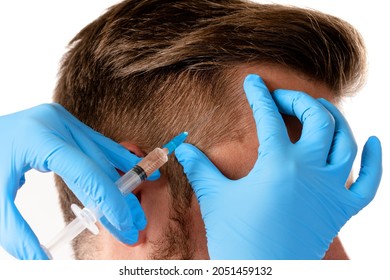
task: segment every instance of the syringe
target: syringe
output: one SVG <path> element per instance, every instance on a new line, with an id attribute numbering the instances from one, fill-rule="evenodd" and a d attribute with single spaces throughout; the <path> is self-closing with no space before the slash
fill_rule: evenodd
<path id="1" fill-rule="evenodd" d="M 188 134 L 187 132 L 182 132 L 166 144 L 161 148 L 156 148 L 151 152 L 136 165 L 115 182 L 121 193 L 125 196 L 130 193 L 153 173 L 168 161 L 168 157 L 178 146 L 184 142 Z M 42 246 L 50 258 L 52 258 L 52 254 L 62 245 L 69 242 L 86 229 L 90 230 L 95 235 L 99 233 L 96 223 L 103 215 L 98 208 L 93 209 L 89 209 L 85 207 L 82 209 L 75 204 L 71 204 L 71 208 L 77 218 L 72 221 L 60 232 L 56 236 L 47 246 Z"/>

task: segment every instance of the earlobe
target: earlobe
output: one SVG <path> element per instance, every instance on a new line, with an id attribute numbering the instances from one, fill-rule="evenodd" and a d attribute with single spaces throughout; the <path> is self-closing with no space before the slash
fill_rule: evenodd
<path id="1" fill-rule="evenodd" d="M 139 157 L 143 157 L 146 156 L 146 153 L 141 150 L 138 146 L 130 142 L 126 141 L 122 142 L 120 142 L 120 144 L 132 153 Z"/>

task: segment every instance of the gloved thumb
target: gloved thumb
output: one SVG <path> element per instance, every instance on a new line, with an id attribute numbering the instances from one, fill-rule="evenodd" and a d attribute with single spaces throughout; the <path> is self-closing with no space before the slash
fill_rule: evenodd
<path id="1" fill-rule="evenodd" d="M 367 141 L 363 149 L 361 168 L 357 180 L 352 185 L 349 190 L 353 192 L 363 199 L 363 207 L 367 205 L 374 197 L 379 186 L 381 180 L 382 172 L 382 153 L 381 144 L 378 138 L 372 135 Z"/>
<path id="2" fill-rule="evenodd" d="M 198 199 L 205 194 L 216 189 L 215 186 L 226 180 L 228 180 L 219 170 L 208 158 L 204 153 L 191 144 L 183 143 L 175 150 L 175 155 L 177 159 L 184 169 L 184 173 L 186 174 L 187 178 L 196 194 Z"/>

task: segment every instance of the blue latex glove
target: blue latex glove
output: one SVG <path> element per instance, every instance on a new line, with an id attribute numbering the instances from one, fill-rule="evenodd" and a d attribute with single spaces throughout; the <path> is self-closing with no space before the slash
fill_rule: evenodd
<path id="1" fill-rule="evenodd" d="M 330 103 L 324 100 L 319 101 L 301 92 L 282 90 L 275 91 L 272 97 L 260 77 L 256 75 L 249 75 L 244 82 L 244 88 L 255 119 L 260 144 L 257 161 L 248 175 L 240 180 L 231 180 L 225 177 L 201 151 L 189 144 L 184 144 L 176 149 L 176 157 L 184 168 L 185 173 L 194 190 L 200 206 L 206 229 L 210 259 L 321 259 L 332 241 L 343 225 L 373 199 L 381 179 L 381 148 L 379 140 L 373 136 L 368 140 L 363 151 L 360 174 L 349 190 L 345 187 L 357 150 L 353 135 L 346 121 L 338 110 Z M 304 124 L 301 139 L 295 144 L 291 143 L 278 108 L 283 113 L 296 116 Z"/>
<path id="2" fill-rule="evenodd" d="M 136 197 L 130 194 L 125 200 L 114 183 L 119 177 L 115 167 L 125 172 L 134 166 L 140 159 L 118 144 L 107 138 L 83 124 L 58 104 L 45 104 L 27 110 L 0 117 L 0 130 L 2 134 L 0 142 L 0 244 L 12 255 L 20 259 L 47 259 L 47 256 L 40 246 L 40 242 L 20 213 L 14 203 L 15 198 L 18 190 L 25 182 L 24 174 L 32 168 L 44 172 L 52 171 L 61 176 L 70 188 L 84 205 L 92 208 L 98 206 L 104 215 L 101 221 L 120 241 L 127 243 L 135 243 L 138 238 L 138 230 L 142 230 L 146 225 L 146 219 L 143 211 Z"/>

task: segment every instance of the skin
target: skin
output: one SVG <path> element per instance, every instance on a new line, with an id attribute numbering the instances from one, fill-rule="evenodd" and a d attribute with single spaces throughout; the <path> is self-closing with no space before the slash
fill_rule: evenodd
<path id="1" fill-rule="evenodd" d="M 149 222 L 146 229 L 140 232 L 139 241 L 131 246 L 120 243 L 101 226 L 100 244 L 104 244 L 99 251 L 98 258 L 105 259 L 147 259 L 154 249 L 152 243 L 161 239 L 162 230 L 169 222 L 168 216 L 169 206 L 169 196 L 167 190 L 167 180 L 163 177 L 156 181 L 147 181 L 137 189 L 135 193 L 139 199 Z M 245 77 L 251 73 L 260 75 L 271 92 L 278 88 L 297 90 L 305 92 L 316 98 L 324 98 L 337 105 L 334 93 L 325 85 L 308 78 L 291 70 L 272 65 L 242 67 L 239 72 L 238 81 L 242 83 Z M 232 179 L 237 179 L 246 176 L 252 168 L 257 158 L 258 142 L 254 120 L 250 118 L 251 133 L 239 144 L 229 143 L 215 147 L 211 152 L 207 154 L 210 159 L 221 171 L 224 175 Z M 191 207 L 193 217 L 190 240 L 194 247 L 194 259 L 209 259 L 207 251 L 207 243 L 204 223 L 202 219 L 198 202 L 194 196 Z M 335 238 L 324 259 L 349 259 L 339 239 Z M 285 117 L 286 124 L 292 143 L 300 138 L 301 126 L 298 120 L 292 117 Z M 135 145 L 130 143 L 121 143 L 127 148 L 137 155 L 144 156 L 143 152 Z M 251 114 L 248 104 L 247 112 Z"/>

